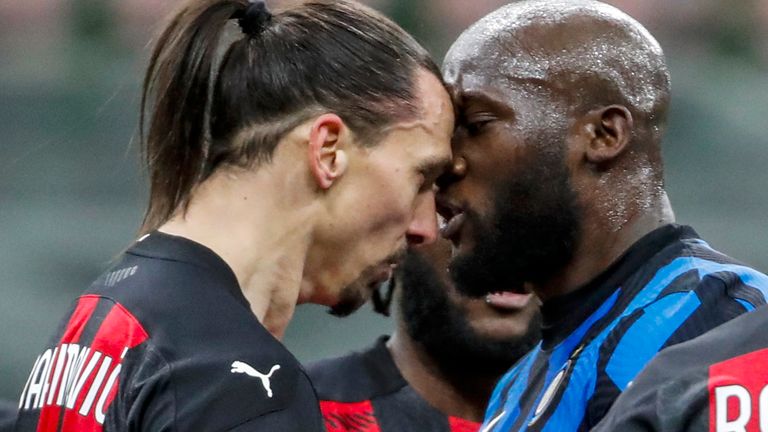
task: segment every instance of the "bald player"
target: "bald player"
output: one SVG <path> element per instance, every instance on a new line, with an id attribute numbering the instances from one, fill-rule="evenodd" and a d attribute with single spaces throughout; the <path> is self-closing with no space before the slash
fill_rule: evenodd
<path id="1" fill-rule="evenodd" d="M 369 349 L 337 358 L 320 361 L 308 367 L 308 373 L 316 389 L 328 432 L 374 431 L 383 432 L 476 432 L 479 428 L 487 402 L 495 384 L 511 365 L 526 353 L 538 342 L 540 335 L 540 318 L 537 299 L 530 294 L 513 296 L 489 295 L 479 300 L 460 295 L 446 271 L 451 254 L 451 244 L 444 239 L 434 244 L 416 247 L 409 251 L 395 275 L 396 329 L 392 337 L 382 337 Z M 378 311 L 388 313 L 388 301 L 376 302 Z"/>
<path id="2" fill-rule="evenodd" d="M 517 364 L 497 385 L 488 408 L 483 431 L 531 430 L 582 431 L 596 425 L 637 374 L 661 349 L 691 339 L 764 303 L 768 277 L 712 249 L 691 227 L 677 225 L 664 185 L 661 146 L 669 101 L 670 79 L 662 50 L 656 40 L 638 23 L 615 8 L 596 1 L 519 1 L 493 12 L 463 33 L 447 54 L 443 70 L 458 112 L 453 166 L 440 181 L 439 211 L 449 220 L 442 234 L 453 241 L 455 249 L 451 270 L 459 287 L 478 297 L 495 291 L 518 293 L 531 289 L 543 300 L 543 342 Z"/>

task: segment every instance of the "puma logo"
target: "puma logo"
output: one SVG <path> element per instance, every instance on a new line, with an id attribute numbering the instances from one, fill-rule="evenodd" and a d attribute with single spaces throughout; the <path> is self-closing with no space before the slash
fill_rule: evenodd
<path id="1" fill-rule="evenodd" d="M 246 374 L 252 377 L 259 378 L 266 391 L 269 398 L 273 398 L 273 393 L 271 387 L 270 379 L 275 371 L 279 370 L 282 367 L 278 364 L 273 366 L 268 374 L 262 374 L 251 366 L 246 363 L 239 361 L 234 361 L 231 366 L 231 373 L 235 374 L 238 373 Z"/>

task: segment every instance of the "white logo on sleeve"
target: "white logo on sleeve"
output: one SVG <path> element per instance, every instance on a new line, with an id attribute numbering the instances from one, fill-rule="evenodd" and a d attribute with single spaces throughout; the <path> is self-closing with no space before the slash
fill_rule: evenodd
<path id="1" fill-rule="evenodd" d="M 262 384 L 266 391 L 269 398 L 273 398 L 273 393 L 271 387 L 270 379 L 275 371 L 279 370 L 281 366 L 279 364 L 272 366 L 268 374 L 262 374 L 254 368 L 246 363 L 239 361 L 234 361 L 231 366 L 231 373 L 235 374 L 239 373 L 248 375 L 252 377 L 258 378 L 261 380 Z"/>

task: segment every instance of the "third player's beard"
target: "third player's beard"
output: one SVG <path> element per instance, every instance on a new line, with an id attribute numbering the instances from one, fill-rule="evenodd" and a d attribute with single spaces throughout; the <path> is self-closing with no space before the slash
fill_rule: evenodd
<path id="1" fill-rule="evenodd" d="M 463 310 L 449 298 L 449 288 L 439 278 L 434 269 L 422 256 L 415 253 L 409 253 L 398 271 L 399 291 L 399 307 L 409 335 L 412 339 L 423 346 L 427 354 L 434 359 L 438 366 L 446 376 L 459 378 L 463 380 L 481 377 L 496 378 L 502 374 L 535 345 L 540 338 L 540 315 L 536 312 L 528 325 L 526 333 L 514 337 L 496 338 L 481 335 L 473 329 Z M 508 319 L 520 319 L 511 315 Z"/>
<path id="2" fill-rule="evenodd" d="M 473 236 L 473 249 L 465 254 L 456 256 L 450 266 L 452 275 L 463 293 L 472 296 L 483 296 L 489 293 L 522 289 L 523 282 L 542 282 L 555 275 L 571 259 L 580 229 L 580 211 L 576 195 L 571 186 L 569 173 L 564 161 L 562 152 L 554 151 L 550 153 L 539 153 L 526 172 L 518 174 L 499 185 L 494 195 L 495 201 L 490 218 L 484 218 L 470 210 L 466 212 L 467 223 L 471 225 Z"/>

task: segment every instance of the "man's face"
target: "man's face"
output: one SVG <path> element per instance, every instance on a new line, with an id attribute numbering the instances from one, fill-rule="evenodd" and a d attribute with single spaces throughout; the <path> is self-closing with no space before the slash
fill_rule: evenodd
<path id="1" fill-rule="evenodd" d="M 394 266 L 400 261 L 408 244 L 431 243 L 437 236 L 434 182 L 451 160 L 450 139 L 454 125 L 453 110 L 449 96 L 437 78 L 427 73 L 421 73 L 418 82 L 418 102 L 423 108 L 420 118 L 391 126 L 383 140 L 371 148 L 359 146 L 349 149 L 349 168 L 333 192 L 335 196 L 331 202 L 333 218 L 332 226 L 324 232 L 329 236 L 321 241 L 326 247 L 320 278 L 325 297 L 321 303 L 331 306 L 331 312 L 337 315 L 348 315 L 369 299 L 375 287 L 390 277 Z"/>
<path id="2" fill-rule="evenodd" d="M 493 376 L 503 373 L 538 342 L 540 331 L 540 319 L 537 299 L 531 294 L 521 294 L 489 295 L 485 300 L 462 296 L 447 272 L 451 254 L 451 243 L 442 239 L 433 244 L 411 249 L 396 275 L 399 286 L 400 317 L 410 337 L 419 342 L 446 372 L 482 373 Z"/>
<path id="3" fill-rule="evenodd" d="M 580 210 L 577 196 L 571 185 L 567 154 L 568 119 L 565 110 L 555 102 L 554 90 L 548 88 L 545 82 L 510 76 L 500 76 L 499 67 L 492 67 L 475 58 L 451 52 L 445 63 L 446 78 L 457 110 L 457 124 L 453 142 L 454 171 L 440 180 L 439 204 L 441 213 L 448 219 L 443 234 L 453 242 L 455 249 L 451 270 L 461 289 L 472 295 L 506 291 L 524 292 L 526 283 L 536 284 L 555 276 L 571 258 L 580 227 Z"/>

